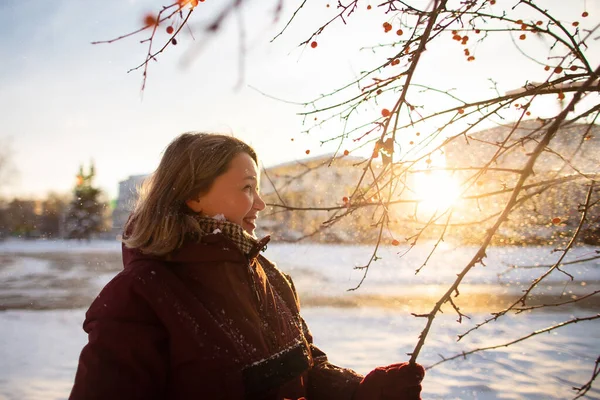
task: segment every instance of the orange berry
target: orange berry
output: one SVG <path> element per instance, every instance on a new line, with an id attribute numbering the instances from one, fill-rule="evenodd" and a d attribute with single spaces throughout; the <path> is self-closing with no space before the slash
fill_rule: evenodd
<path id="1" fill-rule="evenodd" d="M 523 20 L 520 19 L 515 22 L 515 23 L 521 25 L 523 24 Z"/>
<path id="2" fill-rule="evenodd" d="M 178 3 L 180 8 L 182 8 L 188 4 L 193 8 L 194 7 L 198 5 L 198 0 L 178 0 L 177 3 Z"/>
<path id="3" fill-rule="evenodd" d="M 557 66 L 556 68 L 555 66 L 554 72 L 557 73 L 561 73 L 563 70 L 563 68 L 559 66 Z"/>
<path id="4" fill-rule="evenodd" d="M 572 65 L 569 69 L 572 71 L 576 71 L 577 70 L 577 66 Z"/>
<path id="5" fill-rule="evenodd" d="M 561 218 L 557 217 L 556 217 L 552 219 L 552 223 L 555 224 L 559 224 L 561 222 Z"/>
<path id="6" fill-rule="evenodd" d="M 525 34 L 521 34 L 523 35 L 520 35 L 519 39 L 521 40 L 525 40 L 526 39 L 526 35 Z"/>
<path id="7" fill-rule="evenodd" d="M 469 56 L 467 59 L 467 61 L 471 62 L 469 61 L 474 61 L 475 59 L 475 57 L 473 56 Z"/>
<path id="8" fill-rule="evenodd" d="M 397 35 L 399 36 L 403 35 L 403 31 L 402 29 L 398 29 L 396 32 Z"/>
<path id="9" fill-rule="evenodd" d="M 376 92 L 377 95 L 380 95 L 382 92 L 381 88 L 380 90 L 379 88 Z"/>
<path id="10" fill-rule="evenodd" d="M 372 6 L 370 5 L 368 5 L 367 8 L 367 10 L 371 10 Z"/>
<path id="11" fill-rule="evenodd" d="M 348 203 L 349 199 L 348 197 L 344 196 L 342 199 L 342 200 L 344 203 Z"/>
<path id="12" fill-rule="evenodd" d="M 427 159 L 426 162 L 427 164 L 431 164 L 432 160 L 431 162 L 431 159 Z"/>
<path id="13" fill-rule="evenodd" d="M 452 34 L 455 35 L 457 35 L 458 31 L 456 30 L 452 30 Z"/>
<path id="14" fill-rule="evenodd" d="M 343 156 L 348 156 L 350 152 L 348 150 L 344 150 L 343 154 L 345 155 Z"/>
<path id="15" fill-rule="evenodd" d="M 168 26 L 166 29 L 167 34 L 172 34 L 174 30 L 175 29 L 171 26 Z"/>
<path id="16" fill-rule="evenodd" d="M 529 112 L 528 110 L 526 113 L 527 116 L 530 116 L 531 114 L 530 110 Z"/>
<path id="17" fill-rule="evenodd" d="M 401 243 L 397 240 L 395 239 L 394 240 L 393 239 L 391 243 L 393 246 L 397 246 Z"/>
<path id="18" fill-rule="evenodd" d="M 583 16 L 584 18 L 589 16 L 589 13 L 586 11 L 585 10 L 582 14 L 582 18 Z"/>
<path id="19" fill-rule="evenodd" d="M 558 94 L 558 98 L 559 100 L 563 100 L 565 97 L 564 93 L 563 92 L 559 92 Z"/>
<path id="20" fill-rule="evenodd" d="M 549 71 L 550 70 L 550 66 L 547 66 L 547 64 L 544 68 L 544 70 Z"/>
<path id="21" fill-rule="evenodd" d="M 158 25 L 158 21 L 155 16 L 151 14 L 147 14 L 144 18 L 144 22 L 145 26 L 149 26 Z"/>
<path id="22" fill-rule="evenodd" d="M 537 25 L 539 26 L 543 24 L 543 21 L 537 21 L 536 24 Z"/>
<path id="23" fill-rule="evenodd" d="M 399 64 L 400 60 L 399 62 L 399 59 L 395 59 L 391 61 L 391 65 L 394 66 L 398 64 Z"/>
<path id="24" fill-rule="evenodd" d="M 391 112 L 387 109 L 385 108 L 381 110 L 381 112 L 382 116 L 386 118 L 390 116 L 391 114 Z"/>
<path id="25" fill-rule="evenodd" d="M 305 152 L 307 155 L 310 154 L 310 150 L 308 148 Z"/>
<path id="26" fill-rule="evenodd" d="M 459 110 L 458 108 L 458 113 L 460 114 L 464 114 L 465 110 L 464 112 L 464 109 L 460 108 Z"/>
<path id="27" fill-rule="evenodd" d="M 392 25 L 390 23 L 386 22 L 384 22 L 383 25 L 384 30 L 386 33 L 390 31 L 391 29 L 392 31 Z"/>
<path id="28" fill-rule="evenodd" d="M 313 49 L 317 47 L 317 45 L 318 45 L 316 41 L 313 41 L 311 44 L 311 48 L 313 48 Z"/>
<path id="29" fill-rule="evenodd" d="M 490 4 L 493 5 L 496 3 L 496 0 L 490 0 Z"/>
<path id="30" fill-rule="evenodd" d="M 572 26 L 576 27 L 580 24 L 579 23 L 578 21 L 574 21 L 572 24 Z"/>
<path id="31" fill-rule="evenodd" d="M 414 144 L 414 141 L 410 141 L 409 144 L 412 145 Z"/>
<path id="32" fill-rule="evenodd" d="M 453 40 L 459 41 L 463 38 L 459 35 L 457 34 L 453 36 Z"/>
<path id="33" fill-rule="evenodd" d="M 527 26 L 528 27 L 526 24 L 522 24 L 521 26 L 521 30 L 527 30 Z"/>
<path id="34" fill-rule="evenodd" d="M 416 136 L 420 136 L 420 132 L 418 132 L 417 131 Z"/>

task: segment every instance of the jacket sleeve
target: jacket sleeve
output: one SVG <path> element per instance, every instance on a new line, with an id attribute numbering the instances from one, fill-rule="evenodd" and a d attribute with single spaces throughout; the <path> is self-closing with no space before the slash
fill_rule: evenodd
<path id="1" fill-rule="evenodd" d="M 326 354 L 313 344 L 313 339 L 304 320 L 302 319 L 305 331 L 305 335 L 310 344 L 314 365 L 308 372 L 308 398 L 311 400 L 351 400 L 363 377 L 350 369 L 339 367 L 330 363 L 327 358 Z"/>
<path id="2" fill-rule="evenodd" d="M 329 362 L 325 353 L 313 344 L 313 337 L 304 319 L 300 318 L 304 335 L 309 344 L 314 362 L 314 366 L 308 371 L 308 398 L 311 400 L 351 400 L 363 377 L 351 369 L 343 368 L 334 365 Z M 292 291 L 295 299 L 297 309 L 299 312 L 299 301 L 297 293 L 291 277 L 287 274 L 283 274 L 287 280 Z"/>
<path id="3" fill-rule="evenodd" d="M 70 400 L 119 399 L 127 400 L 144 399 L 160 399 L 165 397 L 165 392 L 168 362 L 167 333 L 154 313 L 141 297 L 135 294 L 134 281 L 123 272 L 107 285 L 89 308 L 83 328 L 88 334 L 88 341 L 81 353 Z"/>

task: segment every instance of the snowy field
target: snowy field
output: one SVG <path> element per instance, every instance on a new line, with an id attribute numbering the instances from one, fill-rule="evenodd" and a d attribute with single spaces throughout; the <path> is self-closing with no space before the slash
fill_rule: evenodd
<path id="1" fill-rule="evenodd" d="M 293 276 L 303 304 L 303 314 L 313 332 L 316 344 L 327 352 L 332 362 L 365 373 L 377 366 L 407 360 L 424 325 L 424 320 L 411 316 L 410 312 L 427 312 L 474 253 L 476 248 L 445 246 L 416 277 L 413 271 L 422 264 L 433 245 L 422 245 L 399 259 L 397 247 L 384 247 L 378 255 L 384 258 L 372 264 L 364 284 L 356 291 L 347 291 L 360 281 L 363 272 L 352 268 L 367 263 L 372 250 L 371 246 L 271 244 L 265 254 Z M 120 246 L 117 242 L 95 241 L 90 243 L 5 241 L 0 244 L 0 310 L 0 399 L 63 399 L 68 396 L 80 350 L 87 340 L 81 326 L 86 307 L 100 289 L 120 268 Z M 600 353 L 600 319 L 570 325 L 509 347 L 481 353 L 441 364 L 428 371 L 424 383 L 423 399 L 568 399 L 576 396 L 572 388 L 590 380 L 594 362 Z M 455 337 L 510 302 L 543 268 L 512 269 L 511 265 L 528 266 L 551 264 L 560 255 L 549 248 L 491 248 L 485 267 L 479 266 L 468 276 L 456 301 L 471 318 L 458 325 L 455 313 L 448 307 L 435 321 L 418 361 L 427 366 L 439 360 L 441 355 L 449 356 L 475 348 L 505 343 L 534 331 L 577 317 L 596 316 L 600 311 L 598 300 L 583 301 L 567 308 L 561 307 L 507 316 L 476 331 L 457 343 Z M 600 263 L 596 260 L 564 266 L 563 270 L 574 276 L 574 280 L 559 272 L 554 273 L 533 293 L 542 304 L 557 295 L 566 300 L 599 289 Z M 565 261 L 595 257 L 598 247 L 577 247 Z M 586 398 L 600 399 L 600 390 L 593 388 Z"/>

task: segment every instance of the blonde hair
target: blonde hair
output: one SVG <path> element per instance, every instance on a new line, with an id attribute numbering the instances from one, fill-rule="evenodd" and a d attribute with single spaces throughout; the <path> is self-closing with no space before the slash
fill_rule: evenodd
<path id="1" fill-rule="evenodd" d="M 157 169 L 145 183 L 139 193 L 139 197 L 133 212 L 124 228 L 123 243 L 130 248 L 135 248 L 147 254 L 164 255 L 180 247 L 187 232 L 199 231 L 198 223 L 185 202 L 209 191 L 215 179 L 227 171 L 233 158 L 240 153 L 247 153 L 258 164 L 256 153 L 249 145 L 234 137 L 217 134 L 190 132 L 177 137 L 167 147 Z"/>

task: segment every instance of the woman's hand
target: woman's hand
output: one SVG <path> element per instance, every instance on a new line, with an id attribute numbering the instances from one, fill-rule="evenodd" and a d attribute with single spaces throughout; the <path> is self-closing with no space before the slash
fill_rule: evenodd
<path id="1" fill-rule="evenodd" d="M 378 367 L 365 376 L 361 382 L 354 395 L 353 400 L 420 400 L 421 385 L 425 372 L 424 368 L 418 364 L 411 365 L 406 362 L 394 364 L 384 367 Z"/>

